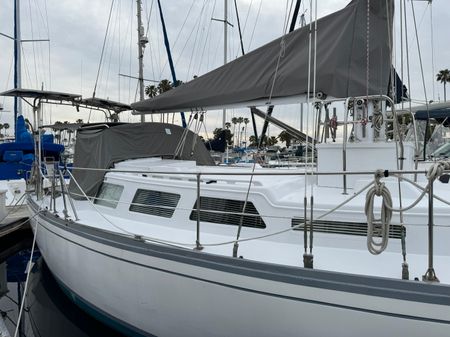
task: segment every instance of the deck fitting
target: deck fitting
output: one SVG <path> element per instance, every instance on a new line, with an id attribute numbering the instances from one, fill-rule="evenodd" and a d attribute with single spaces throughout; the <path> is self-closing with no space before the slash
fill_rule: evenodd
<path id="1" fill-rule="evenodd" d="M 303 258 L 304 268 L 308 268 L 313 269 L 313 254 L 304 253 L 303 256 Z"/>

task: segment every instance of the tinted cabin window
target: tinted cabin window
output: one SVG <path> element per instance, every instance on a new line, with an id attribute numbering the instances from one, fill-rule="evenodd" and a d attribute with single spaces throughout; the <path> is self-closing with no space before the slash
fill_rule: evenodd
<path id="1" fill-rule="evenodd" d="M 200 197 L 200 221 L 220 224 L 233 225 L 239 226 L 244 205 L 244 201 L 233 200 L 217 198 L 204 197 Z M 265 224 L 252 202 L 247 202 L 243 218 L 243 227 L 262 228 L 266 228 Z M 190 215 L 190 220 L 197 220 L 197 211 L 195 204 Z"/>
<path id="2" fill-rule="evenodd" d="M 124 188 L 123 186 L 104 182 L 101 186 L 94 203 L 100 205 L 113 208 L 116 208 Z"/>
<path id="3" fill-rule="evenodd" d="M 163 217 L 170 218 L 172 217 L 177 205 L 180 198 L 180 195 L 177 194 L 150 190 L 138 189 L 132 201 L 132 204 L 129 209 L 130 211 Z"/>

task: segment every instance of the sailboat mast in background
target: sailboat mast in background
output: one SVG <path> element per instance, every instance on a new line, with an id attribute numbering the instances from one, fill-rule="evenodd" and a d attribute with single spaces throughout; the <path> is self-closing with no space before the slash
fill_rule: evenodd
<path id="1" fill-rule="evenodd" d="M 14 88 L 19 90 L 22 86 L 21 75 L 21 40 L 20 17 L 20 0 L 15 0 L 14 3 L 14 68 Z M 20 98 L 14 96 L 14 134 L 17 139 L 17 125 L 16 121 L 18 116 L 22 115 L 22 102 Z"/>
<path id="2" fill-rule="evenodd" d="M 228 1 L 226 0 L 224 0 L 224 47 L 224 64 L 228 63 L 227 62 L 227 41 L 228 37 L 227 36 L 228 14 Z M 225 127 L 226 121 L 226 109 L 223 109 L 222 128 L 224 131 L 226 127 L 226 125 Z"/>
<path id="3" fill-rule="evenodd" d="M 148 43 L 148 38 L 144 34 L 144 28 L 142 24 L 142 19 L 141 15 L 142 9 L 142 0 L 137 0 L 137 15 L 138 25 L 137 29 L 138 33 L 138 50 L 139 72 L 139 85 L 140 101 L 144 100 L 144 90 L 143 67 L 143 57 L 145 45 Z M 145 115 L 141 113 L 141 123 L 145 122 Z"/>

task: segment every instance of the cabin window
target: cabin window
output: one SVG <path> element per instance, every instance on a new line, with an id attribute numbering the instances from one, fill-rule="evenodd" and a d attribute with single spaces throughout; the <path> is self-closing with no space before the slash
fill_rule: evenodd
<path id="1" fill-rule="evenodd" d="M 96 204 L 112 208 L 116 208 L 122 194 L 124 187 L 120 185 L 108 183 L 104 182 L 101 186 L 99 191 L 94 202 Z"/>
<path id="2" fill-rule="evenodd" d="M 200 221 L 214 223 L 239 226 L 244 205 L 244 201 L 206 197 L 200 197 Z M 243 217 L 243 227 L 262 228 L 266 228 L 265 224 L 252 202 L 247 202 L 244 216 Z M 190 215 L 190 220 L 197 220 L 197 211 L 195 204 Z"/>
<path id="3" fill-rule="evenodd" d="M 178 204 L 180 198 L 179 194 L 150 190 L 138 189 L 132 201 L 132 203 L 129 209 L 130 211 L 135 212 L 162 217 L 171 218 Z"/>

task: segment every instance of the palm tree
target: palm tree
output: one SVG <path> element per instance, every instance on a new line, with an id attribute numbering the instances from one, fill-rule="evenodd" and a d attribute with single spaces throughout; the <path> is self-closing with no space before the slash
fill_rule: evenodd
<path id="1" fill-rule="evenodd" d="M 292 140 L 292 136 L 288 133 L 286 131 L 282 131 L 278 136 L 278 138 L 281 142 L 285 142 L 287 147 L 289 148 L 290 145 Z"/>
<path id="2" fill-rule="evenodd" d="M 145 93 L 148 97 L 152 98 L 156 96 L 158 94 L 158 90 L 156 86 L 154 85 L 147 85 L 145 89 Z"/>
<path id="3" fill-rule="evenodd" d="M 243 117 L 238 117 L 237 121 L 239 125 L 238 131 L 239 129 L 238 140 L 238 145 L 240 148 L 241 144 L 241 124 L 243 121 Z"/>
<path id="4" fill-rule="evenodd" d="M 247 124 L 249 123 L 249 119 L 248 118 L 244 118 L 243 123 L 244 121 L 245 126 L 244 139 L 245 139 L 246 145 L 247 147 Z"/>
<path id="5" fill-rule="evenodd" d="M 77 119 L 76 122 L 78 124 L 83 124 L 83 119 Z"/>
<path id="6" fill-rule="evenodd" d="M 450 82 L 450 70 L 448 69 L 443 69 L 442 71 L 441 69 L 437 75 L 437 81 L 438 81 L 444 84 L 444 101 L 446 101 L 446 83 L 449 82 Z"/>
<path id="7" fill-rule="evenodd" d="M 231 123 L 230 122 L 226 122 L 225 125 L 226 129 L 230 129 L 231 125 Z"/>
<path id="8" fill-rule="evenodd" d="M 158 92 L 159 94 L 163 93 L 172 89 L 172 84 L 169 80 L 165 79 L 162 79 L 158 85 Z"/>
<path id="9" fill-rule="evenodd" d="M 257 142 L 256 141 L 256 137 L 253 135 L 252 134 L 249 138 L 249 146 L 258 146 Z"/>
<path id="10" fill-rule="evenodd" d="M 233 135 L 236 135 L 235 131 L 236 129 L 236 125 L 238 122 L 238 118 L 234 117 L 233 116 L 232 121 L 233 126 L 234 124 Z M 235 143 L 234 140 L 233 143 Z"/>
<path id="11" fill-rule="evenodd" d="M 272 146 L 278 143 L 278 141 L 276 137 L 274 136 L 270 136 L 267 140 L 267 144 L 268 146 Z"/>

